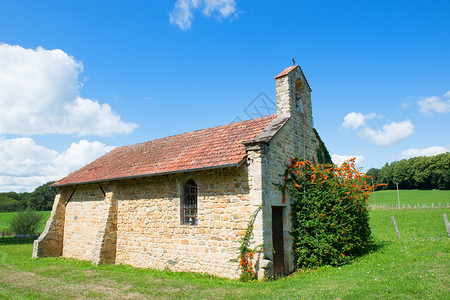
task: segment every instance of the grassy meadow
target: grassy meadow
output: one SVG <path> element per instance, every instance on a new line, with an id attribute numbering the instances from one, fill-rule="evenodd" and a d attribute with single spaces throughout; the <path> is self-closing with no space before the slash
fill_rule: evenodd
<path id="1" fill-rule="evenodd" d="M 447 202 L 450 206 L 450 190 L 399 190 L 399 195 L 401 208 L 403 205 L 407 206 L 408 204 L 413 208 L 415 203 L 421 207 L 423 204 L 430 208 L 433 203 L 436 208 L 440 202 L 442 206 L 447 207 Z M 371 194 L 368 203 L 370 205 L 374 205 L 374 203 L 377 205 L 398 205 L 397 190 L 383 190 L 381 191 L 377 191 L 373 194 Z"/>
<path id="2" fill-rule="evenodd" d="M 450 209 L 391 210 L 370 210 L 370 222 L 374 242 L 371 252 L 357 259 L 353 263 L 338 267 L 325 266 L 315 270 L 299 271 L 287 277 L 269 281 L 243 282 L 197 274 L 133 268 L 125 265 L 109 265 L 93 266 L 89 262 L 60 258 L 51 258 L 31 259 L 32 244 L 18 245 L 0 245 L 0 299 L 33 299 L 37 298 L 56 299 L 78 299 L 82 298 L 113 299 L 177 298 L 214 299 L 343 299 L 450 299 L 450 240 L 447 235 L 442 213 L 446 213 L 450 217 Z M 402 239 L 397 239 L 390 218 L 394 214 Z"/>

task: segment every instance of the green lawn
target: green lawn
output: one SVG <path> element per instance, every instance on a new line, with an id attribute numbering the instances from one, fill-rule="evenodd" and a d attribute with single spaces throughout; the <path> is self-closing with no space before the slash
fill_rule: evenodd
<path id="1" fill-rule="evenodd" d="M 448 202 L 450 206 L 450 190 L 399 190 L 400 204 L 402 208 L 404 203 L 407 208 L 408 203 L 412 207 L 414 207 L 414 204 L 422 206 L 424 203 L 427 207 L 431 207 L 433 202 L 436 208 L 440 202 L 441 205 L 446 207 Z M 398 205 L 397 190 L 385 190 L 381 191 L 375 191 L 375 205 Z M 374 205 L 374 196 L 372 193 L 369 200 L 369 205 Z"/>
<path id="2" fill-rule="evenodd" d="M 8 229 L 10 220 L 12 219 L 17 212 L 2 212 L 4 213 L 0 213 L 0 237 L 3 230 L 4 228 L 5 230 L 5 236 Z M 42 215 L 42 220 L 38 231 L 41 232 L 44 230 L 46 222 L 49 217 L 51 212 L 49 211 L 39 211 L 41 212 L 37 212 Z"/>
<path id="3" fill-rule="evenodd" d="M 370 210 L 370 220 L 374 241 L 374 247 L 371 253 L 359 258 L 351 264 L 339 267 L 324 267 L 314 270 L 298 272 L 292 276 L 272 281 L 247 283 L 204 275 L 134 268 L 124 265 L 111 265 L 93 266 L 88 262 L 59 258 L 43 258 L 35 260 L 31 259 L 32 245 L 0 245 L 0 298 L 34 299 L 38 298 L 61 299 L 95 298 L 100 299 L 152 298 L 239 299 L 245 298 L 254 299 L 450 299 L 450 240 L 447 235 L 442 215 L 445 211 L 450 217 L 450 209 L 422 209 L 418 210 Z M 402 238 L 398 241 L 390 219 L 391 214 L 395 216 Z"/>

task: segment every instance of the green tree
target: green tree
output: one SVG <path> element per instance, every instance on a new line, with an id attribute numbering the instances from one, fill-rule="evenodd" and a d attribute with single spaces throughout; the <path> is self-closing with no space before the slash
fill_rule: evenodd
<path id="1" fill-rule="evenodd" d="M 394 176 L 392 176 L 394 168 L 396 162 L 390 163 L 392 164 L 387 163 L 382 167 L 379 173 L 379 182 L 377 183 L 383 183 L 388 184 L 383 188 L 386 189 L 393 189 L 395 185 L 394 184 L 392 178 Z"/>
<path id="2" fill-rule="evenodd" d="M 421 189 L 450 189 L 450 152 L 449 152 L 430 157 L 416 157 L 406 160 L 406 159 L 391 163 L 392 164 L 387 163 L 382 167 L 378 173 L 378 183 L 387 183 L 386 189 L 394 189 L 397 182 L 400 188 L 405 189 L 410 189 L 414 188 Z M 375 171 L 367 174 L 372 175 Z"/>
<path id="3" fill-rule="evenodd" d="M 412 168 L 414 169 L 413 178 L 414 183 L 414 187 L 418 189 L 430 189 L 432 188 L 431 179 L 431 170 L 429 167 L 431 161 L 431 157 L 418 157 L 413 160 L 413 164 Z"/>
<path id="4" fill-rule="evenodd" d="M 366 176 L 371 177 L 373 178 L 374 182 L 376 182 L 380 179 L 379 178 L 380 169 L 374 168 L 369 169 L 366 173 Z"/>
<path id="5" fill-rule="evenodd" d="M 392 175 L 392 183 L 394 184 L 398 184 L 400 189 L 408 189 L 412 188 L 412 184 L 413 170 L 411 169 L 407 160 L 401 160 L 397 162 L 396 162 L 393 168 Z"/>
<path id="6" fill-rule="evenodd" d="M 429 169 L 430 167 L 431 174 L 431 184 L 434 188 L 441 189 L 450 189 L 450 153 L 445 153 L 431 157 Z"/>
<path id="7" fill-rule="evenodd" d="M 9 192 L 5 193 L 0 193 L 0 212 L 11 212 L 16 211 L 23 210 L 26 208 L 26 204 L 21 201 L 20 194 L 18 194 L 14 192 Z"/>
<path id="8" fill-rule="evenodd" d="M 40 211 L 51 210 L 56 193 L 57 192 L 49 187 L 54 182 L 50 182 L 38 187 L 31 193 L 23 195 L 27 202 L 28 207 L 34 210 Z"/>
<path id="9" fill-rule="evenodd" d="M 372 185 L 372 182 L 375 186 L 377 184 L 379 179 L 380 169 L 375 168 L 371 168 L 366 172 L 366 176 L 364 180 L 368 183 L 366 184 Z"/>
<path id="10" fill-rule="evenodd" d="M 14 233 L 18 235 L 22 235 L 23 234 L 27 235 L 36 234 L 40 223 L 43 217 L 35 211 L 34 211 L 29 208 L 28 207 L 25 211 L 19 212 L 16 214 L 10 222 L 10 230 Z"/>

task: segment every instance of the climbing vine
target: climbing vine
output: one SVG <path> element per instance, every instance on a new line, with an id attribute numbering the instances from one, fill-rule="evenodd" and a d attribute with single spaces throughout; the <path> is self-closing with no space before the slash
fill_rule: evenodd
<path id="1" fill-rule="evenodd" d="M 262 248 L 262 245 L 259 245 L 253 248 L 250 248 L 250 244 L 253 232 L 254 224 L 257 215 L 264 205 L 262 203 L 254 212 L 251 217 L 248 223 L 246 231 L 240 243 L 239 252 L 239 263 L 241 271 L 240 280 L 245 281 L 253 280 L 257 279 L 256 273 L 253 264 L 253 260 L 255 253 L 260 252 Z"/>
<path id="2" fill-rule="evenodd" d="M 321 164 L 332 164 L 332 160 L 330 155 L 324 143 L 320 137 L 316 129 L 314 127 L 313 130 L 317 139 L 319 143 L 319 145 L 316 149 L 316 154 L 318 159 L 318 163 Z"/>

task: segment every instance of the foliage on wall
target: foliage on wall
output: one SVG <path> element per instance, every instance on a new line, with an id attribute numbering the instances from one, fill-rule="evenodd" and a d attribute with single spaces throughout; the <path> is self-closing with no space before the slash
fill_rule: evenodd
<path id="1" fill-rule="evenodd" d="M 248 281 L 257 279 L 256 273 L 254 269 L 253 260 L 255 253 L 261 251 L 262 245 L 259 245 L 252 249 L 250 246 L 254 225 L 255 220 L 257 215 L 263 207 L 262 203 L 255 211 L 252 215 L 248 223 L 246 231 L 240 242 L 239 253 L 239 261 L 241 272 L 240 279 L 243 281 Z"/>
<path id="2" fill-rule="evenodd" d="M 320 137 L 316 129 L 314 127 L 313 130 L 318 141 L 319 141 L 319 145 L 316 149 L 316 154 L 318 159 L 318 163 L 321 164 L 332 164 L 332 160 L 330 155 L 324 143 Z"/>

